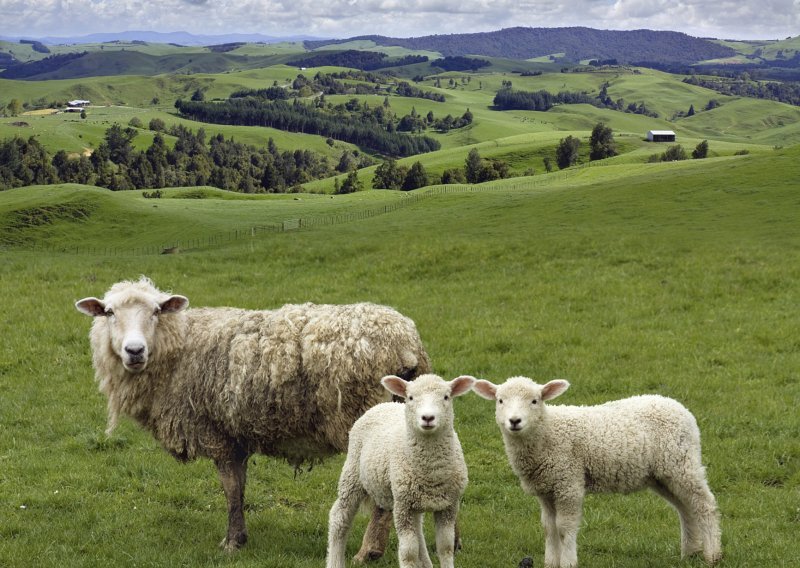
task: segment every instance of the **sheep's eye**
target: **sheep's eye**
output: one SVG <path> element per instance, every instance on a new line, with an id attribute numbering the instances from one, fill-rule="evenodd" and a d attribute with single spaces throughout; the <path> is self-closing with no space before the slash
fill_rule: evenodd
<path id="1" fill-rule="evenodd" d="M 537 404 L 538 400 L 537 402 L 537 399 L 533 399 L 532 402 L 533 405 Z"/>
<path id="2" fill-rule="evenodd" d="M 501 404 L 503 404 L 503 400 L 502 399 L 498 399 L 498 403 Z"/>
<path id="3" fill-rule="evenodd" d="M 413 396 L 409 396 L 408 399 L 409 401 L 413 401 Z"/>
<path id="4" fill-rule="evenodd" d="M 105 315 L 108 317 L 114 316 L 114 312 L 112 309 L 108 309 L 105 311 Z"/>
<path id="5" fill-rule="evenodd" d="M 445 395 L 444 397 L 444 401 L 445 399 L 446 401 L 449 400 L 449 395 Z"/>

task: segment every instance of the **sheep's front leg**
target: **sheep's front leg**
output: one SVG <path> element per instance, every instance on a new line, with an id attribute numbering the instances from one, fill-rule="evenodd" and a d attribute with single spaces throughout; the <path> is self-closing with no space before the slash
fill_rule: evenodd
<path id="1" fill-rule="evenodd" d="M 359 551 L 353 558 L 354 562 L 361 563 L 380 558 L 384 553 L 386 548 L 392 523 L 392 512 L 381 508 L 375 505 Z"/>
<path id="2" fill-rule="evenodd" d="M 574 568 L 578 566 L 577 553 L 577 537 L 582 515 L 582 495 L 563 499 L 558 499 L 555 506 L 556 514 L 556 524 L 560 540 L 561 551 L 560 568 Z"/>
<path id="3" fill-rule="evenodd" d="M 433 513 L 436 533 L 436 547 L 440 568 L 454 568 L 455 540 L 455 528 L 457 512 L 457 507 Z"/>
<path id="4" fill-rule="evenodd" d="M 541 508 L 541 520 L 545 535 L 545 568 L 559 568 L 561 561 L 561 541 L 556 523 L 556 511 L 553 499 L 548 497 L 539 496 L 538 498 Z"/>
<path id="5" fill-rule="evenodd" d="M 400 507 L 395 502 L 394 516 L 395 526 L 398 537 L 398 556 L 400 568 L 430 568 L 432 564 L 426 550 L 422 530 L 422 513 L 413 512 L 407 509 Z"/>
<path id="6" fill-rule="evenodd" d="M 244 517 L 244 495 L 246 480 L 246 473 L 248 456 L 242 452 L 237 452 L 225 458 L 214 461 L 215 462 L 227 501 L 228 517 L 228 524 L 227 535 L 219 545 L 229 553 L 236 550 L 247 542 L 247 534 Z"/>

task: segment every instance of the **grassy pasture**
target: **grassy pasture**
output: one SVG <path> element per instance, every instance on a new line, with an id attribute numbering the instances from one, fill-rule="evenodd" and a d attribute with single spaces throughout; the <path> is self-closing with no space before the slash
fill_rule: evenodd
<path id="1" fill-rule="evenodd" d="M 324 559 L 327 518 L 342 460 L 340 456 L 296 477 L 287 465 L 258 455 L 250 466 L 247 517 L 251 542 L 232 558 L 215 549 L 225 528 L 225 503 L 211 463 L 178 464 L 127 419 L 110 439 L 104 438 L 104 401 L 93 382 L 86 336 L 90 322 L 71 307 L 76 298 L 102 294 L 116 280 L 148 274 L 163 288 L 187 295 L 195 305 L 276 306 L 286 302 L 346 302 L 368 300 L 393 305 L 416 321 L 439 374 L 449 377 L 466 372 L 499 381 L 514 374 L 569 379 L 573 386 L 557 403 L 588 404 L 648 391 L 675 397 L 695 412 L 703 434 L 705 463 L 723 515 L 724 567 L 793 566 L 800 552 L 800 430 L 797 415 L 800 387 L 796 308 L 800 300 L 799 148 L 684 163 L 592 167 L 540 178 L 538 184 L 521 188 L 517 180 L 494 183 L 485 190 L 434 196 L 381 217 L 304 231 L 280 233 L 179 255 L 99 256 L 29 252 L 13 247 L 0 251 L 0 293 L 6 300 L 0 326 L 0 566 L 218 566 L 319 567 Z M 404 197 L 389 191 L 338 197 L 222 199 L 225 193 L 204 189 L 206 199 L 142 200 L 138 192 L 113 193 L 78 187 L 23 188 L 0 193 L 0 225 L 5 235 L 14 210 L 85 199 L 97 205 L 84 222 L 62 218 L 21 230 L 32 239 L 90 243 L 157 238 L 156 230 L 210 231 L 239 222 L 359 209 Z M 460 516 L 465 545 L 457 560 L 465 568 L 516 566 L 528 554 L 541 566 L 544 544 L 535 501 L 523 493 L 506 462 L 490 404 L 471 394 L 457 402 L 456 420 L 471 475 Z M 699 560 L 680 561 L 678 518 L 664 502 L 646 492 L 628 496 L 589 497 L 578 545 L 582 565 L 603 568 L 703 566 Z M 397 566 L 394 537 L 387 555 L 375 567 Z M 366 522 L 359 518 L 348 551 L 354 553 Z"/>

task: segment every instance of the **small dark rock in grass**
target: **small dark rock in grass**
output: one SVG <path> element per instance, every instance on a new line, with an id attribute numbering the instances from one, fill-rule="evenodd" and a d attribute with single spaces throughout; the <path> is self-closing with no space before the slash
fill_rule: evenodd
<path id="1" fill-rule="evenodd" d="M 533 568 L 534 565 L 532 557 L 524 557 L 519 564 L 518 568 Z"/>

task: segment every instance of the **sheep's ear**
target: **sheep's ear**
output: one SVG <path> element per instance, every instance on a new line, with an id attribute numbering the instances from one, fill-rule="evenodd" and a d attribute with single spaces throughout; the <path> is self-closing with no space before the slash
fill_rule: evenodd
<path id="1" fill-rule="evenodd" d="M 106 315 L 105 310 L 105 304 L 100 300 L 94 297 L 89 297 L 80 300 L 75 303 L 75 306 L 77 310 L 86 315 L 93 317 Z"/>
<path id="2" fill-rule="evenodd" d="M 406 397 L 406 389 L 408 385 L 408 382 L 399 377 L 392 375 L 386 376 L 381 379 L 381 384 L 394 395 L 404 398 Z"/>
<path id="3" fill-rule="evenodd" d="M 169 298 L 160 304 L 161 313 L 174 313 L 184 310 L 189 304 L 189 299 L 180 295 L 174 295 Z"/>
<path id="4" fill-rule="evenodd" d="M 451 397 L 457 397 L 467 393 L 472 389 L 477 379 L 471 376 L 465 375 L 464 376 L 460 376 L 450 381 L 451 389 Z"/>
<path id="5" fill-rule="evenodd" d="M 473 386 L 473 391 L 483 398 L 490 400 L 496 400 L 496 396 L 497 386 L 489 381 L 485 380 L 477 380 Z"/>
<path id="6" fill-rule="evenodd" d="M 569 382 L 565 380 L 554 380 L 545 384 L 542 389 L 541 396 L 544 401 L 553 399 L 564 393 L 570 386 Z"/>

